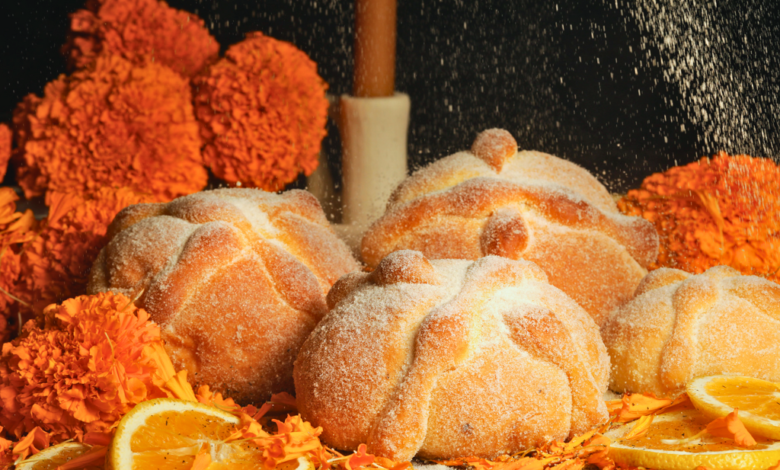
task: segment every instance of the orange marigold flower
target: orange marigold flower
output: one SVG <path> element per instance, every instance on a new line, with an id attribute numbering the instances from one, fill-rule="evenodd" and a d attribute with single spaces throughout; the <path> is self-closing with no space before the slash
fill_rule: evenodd
<path id="1" fill-rule="evenodd" d="M 70 76 L 62 76 L 46 86 L 44 97 L 29 96 L 16 108 L 14 120 L 19 129 L 17 143 L 23 160 L 17 177 L 28 198 L 42 194 L 47 190 L 66 192 L 91 192 L 103 187 L 125 186 L 152 193 L 158 201 L 165 201 L 203 189 L 208 175 L 202 165 L 198 127 L 193 115 L 190 90 L 187 80 L 161 65 L 152 62 L 138 68 L 119 56 L 101 56 L 89 67 Z"/>
<path id="2" fill-rule="evenodd" d="M 53 192 L 47 195 L 48 214 L 36 238 L 26 244 L 21 254 L 21 277 L 16 289 L 16 295 L 34 306 L 31 311 L 25 312 L 28 317 L 34 312 L 39 312 L 47 305 L 86 293 L 89 272 L 97 256 L 107 241 L 106 235 L 108 227 L 117 213 L 129 205 L 153 201 L 153 197 L 125 188 L 103 188 L 92 194 L 61 193 Z"/>
<path id="3" fill-rule="evenodd" d="M 169 7 L 165 2 L 154 0 L 100 0 L 87 2 L 87 7 L 71 15 L 71 30 L 68 41 L 63 49 L 71 65 L 77 68 L 83 68 L 92 62 L 102 52 L 121 56 L 137 64 L 143 64 L 151 60 L 166 66 L 185 77 L 190 77 L 200 71 L 204 66 L 218 58 L 219 45 L 205 27 L 203 20 L 196 15 Z"/>
<path id="4" fill-rule="evenodd" d="M 4 124 L 0 124 L 0 182 L 4 178 L 11 155 L 11 149 L 12 137 L 10 129 Z"/>
<path id="5" fill-rule="evenodd" d="M 231 47 L 224 58 L 194 79 L 196 115 L 200 123 L 201 135 L 205 142 L 204 159 L 215 175 L 231 184 L 256 187 L 273 191 L 281 189 L 302 171 L 309 175 L 316 169 L 321 142 L 325 135 L 328 104 L 325 94 L 327 86 L 317 73 L 315 63 L 304 53 L 291 44 L 271 38 L 257 32 L 249 34 L 245 40 Z"/>
<path id="6" fill-rule="evenodd" d="M 696 162 L 653 175 L 645 179 L 640 189 L 630 191 L 617 205 L 625 214 L 642 216 L 656 225 L 661 241 L 658 260 L 652 267 L 671 267 L 698 274 L 716 265 L 729 265 L 745 274 L 760 275 L 774 281 L 780 281 L 780 167 L 771 160 L 743 155 L 732 156 L 722 152 L 710 159 L 705 157 Z"/>
<path id="7" fill-rule="evenodd" d="M 36 222 L 32 212 L 28 210 L 24 213 L 17 212 L 15 203 L 19 199 L 14 190 L 7 187 L 0 187 L 0 341 L 4 342 L 8 340 L 13 331 L 9 322 L 16 320 L 17 298 L 12 293 L 16 288 L 21 269 L 19 252 L 23 243 L 32 239 L 35 235 Z"/>
<path id="8" fill-rule="evenodd" d="M 152 345 L 161 341 L 159 327 L 150 321 L 147 312 L 136 308 L 127 297 L 110 293 L 103 293 L 92 296 L 82 296 L 46 308 L 41 316 L 26 323 L 19 338 L 3 346 L 0 362 L 0 395 L 3 411 L 0 415 L 0 424 L 10 433 L 18 438 L 38 426 L 52 435 L 52 440 L 57 442 L 73 438 L 81 440 L 87 432 L 106 432 L 134 406 L 144 400 L 168 396 L 161 388 Z"/>

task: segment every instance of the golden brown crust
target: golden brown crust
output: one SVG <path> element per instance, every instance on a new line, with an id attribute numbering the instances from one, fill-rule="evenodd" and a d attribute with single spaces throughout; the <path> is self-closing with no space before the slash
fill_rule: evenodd
<path id="1" fill-rule="evenodd" d="M 570 434 L 575 435 L 589 431 L 595 423 L 603 422 L 603 410 L 601 405 L 602 393 L 593 379 L 594 374 L 586 358 L 581 357 L 567 328 L 551 311 L 543 307 L 534 306 L 518 310 L 505 315 L 505 321 L 510 330 L 514 344 L 522 344 L 530 354 L 556 366 L 567 375 L 571 390 L 579 392 L 572 394 L 572 426 Z"/>
<path id="2" fill-rule="evenodd" d="M 545 273 L 532 263 L 488 256 L 474 262 L 451 260 L 428 261 L 421 253 L 404 250 L 392 253 L 370 274 L 350 274 L 335 284 L 327 300 L 333 308 L 306 341 L 296 361 L 294 376 L 299 407 L 305 419 L 324 429 L 322 438 L 333 447 L 350 449 L 365 441 L 372 453 L 403 461 L 417 455 L 428 459 L 471 455 L 491 456 L 504 451 L 514 451 L 585 430 L 605 421 L 608 415 L 602 397 L 608 379 L 609 361 L 595 324 L 586 312 L 559 290 L 549 285 Z"/>
<path id="3" fill-rule="evenodd" d="M 683 271 L 674 269 L 670 270 L 664 269 L 658 269 L 650 272 L 645 276 L 637 287 L 633 297 L 637 297 L 652 290 L 658 289 L 670 284 L 682 281 L 690 277 L 690 273 Z"/>
<path id="4" fill-rule="evenodd" d="M 232 189 L 199 193 L 175 200 L 170 203 L 132 206 L 122 211 L 112 223 L 109 243 L 101 252 L 92 270 L 88 291 L 120 291 L 132 297 L 144 291 L 138 302 L 161 327 L 167 350 L 177 368 L 185 367 L 196 384 L 204 383 L 242 402 L 260 402 L 276 391 L 292 391 L 292 365 L 300 345 L 326 311 L 325 294 L 339 276 L 359 268 L 346 247 L 336 237 L 313 196 L 299 190 L 278 195 L 255 190 Z"/>
<path id="5" fill-rule="evenodd" d="M 490 216 L 480 238 L 480 246 L 483 253 L 487 253 L 512 259 L 519 259 L 520 254 L 524 251 L 528 244 L 530 235 L 528 226 L 524 221 L 520 212 L 513 208 L 509 207 L 498 209 Z"/>
<path id="6" fill-rule="evenodd" d="M 395 284 L 407 283 L 414 284 L 427 284 L 436 285 L 441 281 L 430 263 L 420 252 L 410 251 L 407 250 L 399 252 L 394 256 L 389 256 L 382 260 L 377 268 L 370 275 L 370 279 L 376 284 L 380 286 L 387 286 Z"/>
<path id="7" fill-rule="evenodd" d="M 661 395 L 671 395 L 682 389 L 688 381 L 698 376 L 729 373 L 747 375 L 774 381 L 780 380 L 780 285 L 755 276 L 743 276 L 732 268 L 717 266 L 697 276 L 674 269 L 662 268 L 650 273 L 638 288 L 635 298 L 614 312 L 601 331 L 613 363 L 610 388 L 616 391 L 652 392 Z"/>
<path id="8" fill-rule="evenodd" d="M 474 259 L 490 254 L 516 259 L 532 259 L 546 271 L 552 283 L 581 303 L 600 325 L 609 312 L 631 296 L 658 252 L 658 237 L 653 225 L 644 219 L 619 215 L 607 190 L 582 168 L 554 157 L 534 152 L 517 152 L 515 140 L 505 130 L 491 129 L 478 136 L 470 153 L 463 152 L 441 160 L 418 172 L 401 184 L 392 197 L 385 215 L 371 226 L 361 242 L 361 254 L 367 265 L 374 266 L 389 253 L 402 249 L 419 250 L 432 259 Z M 572 244 L 558 242 L 588 237 L 587 246 L 571 249 Z M 590 268 L 600 263 L 603 269 L 594 271 Z M 620 281 L 611 284 L 612 277 Z"/>
<path id="9" fill-rule="evenodd" d="M 470 151 L 482 160 L 497 172 L 501 171 L 505 163 L 513 157 L 517 152 L 517 143 L 511 134 L 505 130 L 501 129 L 490 129 L 480 133 L 475 140 Z"/>
<path id="10" fill-rule="evenodd" d="M 152 203 L 150 204 L 137 204 L 126 207 L 117 214 L 107 230 L 107 236 L 109 241 L 115 237 L 119 233 L 137 222 L 146 218 L 162 215 L 166 205 L 162 203 Z"/>

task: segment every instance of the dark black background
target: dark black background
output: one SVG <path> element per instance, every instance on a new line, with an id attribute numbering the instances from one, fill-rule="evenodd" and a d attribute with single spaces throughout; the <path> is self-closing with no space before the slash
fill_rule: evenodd
<path id="1" fill-rule="evenodd" d="M 656 53 L 652 44 L 642 51 L 640 31 L 625 0 L 557 0 L 549 1 L 503 0 L 399 0 L 398 29 L 397 89 L 412 96 L 412 116 L 409 138 L 410 167 L 414 168 L 469 146 L 478 130 L 502 126 L 514 134 L 522 148 L 542 150 L 570 159 L 595 173 L 614 192 L 637 186 L 648 174 L 716 152 L 721 148 L 703 148 L 700 128 L 690 122 L 685 112 L 671 103 L 680 103 L 680 91 L 663 80 L 662 70 L 643 58 Z M 241 2 L 220 0 L 171 0 L 169 5 L 199 14 L 224 48 L 240 40 L 246 32 L 257 30 L 295 44 L 315 60 L 332 93 L 345 93 L 351 89 L 353 4 L 348 0 L 298 0 Z M 9 121 L 14 106 L 26 93 L 41 93 L 45 84 L 66 70 L 59 50 L 68 29 L 68 14 L 83 6 L 83 0 L 4 0 L 0 21 L 0 121 Z M 760 15 L 754 15 L 752 26 L 769 32 L 769 46 L 749 53 L 753 59 L 764 60 L 771 66 L 757 69 L 755 79 L 776 84 L 778 36 L 777 7 L 762 7 Z M 725 11 L 738 16 L 762 3 L 757 0 L 738 2 L 719 1 Z M 333 160 L 337 159 L 339 143 L 335 132 L 330 132 L 324 147 Z M 722 148 L 731 152 L 763 152 L 767 148 Z M 777 119 L 771 118 L 769 132 L 776 139 Z"/>

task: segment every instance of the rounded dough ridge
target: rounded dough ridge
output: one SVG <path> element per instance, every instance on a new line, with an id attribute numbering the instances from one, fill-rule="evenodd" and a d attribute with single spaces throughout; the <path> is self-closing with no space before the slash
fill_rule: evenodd
<path id="1" fill-rule="evenodd" d="M 739 374 L 772 381 L 780 381 L 780 285 L 756 276 L 746 276 L 727 266 L 717 266 L 697 275 L 670 268 L 661 268 L 650 273 L 641 283 L 634 298 L 614 312 L 602 328 L 602 336 L 612 361 L 610 388 L 617 392 L 650 392 L 662 396 L 671 396 L 681 391 L 690 380 L 700 376 L 726 374 Z"/>
<path id="2" fill-rule="evenodd" d="M 305 420 L 323 428 L 322 439 L 334 448 L 353 449 L 365 442 L 373 454 L 406 461 L 415 455 L 434 460 L 473 455 L 488 457 L 519 450 L 586 431 L 607 420 L 607 409 L 602 397 L 608 381 L 609 361 L 597 327 L 588 314 L 560 290 L 550 285 L 544 272 L 532 263 L 491 256 L 475 260 L 427 260 L 420 252 L 400 250 L 384 258 L 372 273 L 351 273 L 336 283 L 328 296 L 328 304 L 333 307 L 304 343 L 295 365 L 294 377 L 299 408 Z"/>
<path id="3" fill-rule="evenodd" d="M 629 299 L 657 255 L 659 239 L 654 226 L 643 218 L 620 215 L 611 194 L 589 173 L 573 163 L 540 152 L 518 151 L 514 138 L 505 130 L 491 129 L 479 134 L 470 152 L 460 152 L 440 160 L 418 171 L 399 185 L 389 201 L 386 213 L 369 228 L 361 243 L 361 256 L 369 266 L 375 266 L 391 252 L 403 249 L 419 250 L 429 259 L 476 259 L 490 254 L 533 261 L 547 273 L 551 283 L 571 296 L 601 325 L 612 310 Z"/>

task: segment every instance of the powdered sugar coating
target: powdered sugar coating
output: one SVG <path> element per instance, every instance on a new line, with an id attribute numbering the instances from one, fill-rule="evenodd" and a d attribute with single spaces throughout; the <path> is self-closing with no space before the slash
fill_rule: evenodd
<path id="1" fill-rule="evenodd" d="M 421 253 L 402 249 L 386 257 L 372 273 L 353 273 L 341 279 L 327 296 L 332 309 L 307 339 L 296 362 L 294 373 L 299 407 L 305 419 L 324 429 L 322 438 L 335 448 L 352 449 L 367 441 L 370 452 L 404 461 L 412 457 L 439 458 L 472 455 L 490 456 L 505 451 L 513 451 L 589 429 L 608 418 L 602 397 L 608 380 L 609 361 L 597 328 L 590 316 L 563 292 L 548 284 L 544 272 L 530 262 L 487 256 L 475 262 L 466 260 L 427 260 Z"/>
<path id="2" fill-rule="evenodd" d="M 780 285 L 756 276 L 744 276 L 734 269 L 719 265 L 699 275 L 693 275 L 676 269 L 662 268 L 652 272 L 642 281 L 634 298 L 614 312 L 602 329 L 602 336 L 612 359 L 610 388 L 616 391 L 650 392 L 667 396 L 677 393 L 692 379 L 703 375 L 738 374 L 774 381 L 780 380 Z"/>
<path id="3" fill-rule="evenodd" d="M 293 390 L 292 365 L 301 344 L 326 311 L 325 295 L 338 277 L 360 268 L 346 246 L 335 236 L 315 198 L 303 191 L 292 191 L 279 195 L 252 189 L 221 189 L 185 196 L 169 203 L 132 206 L 118 214 L 109 231 L 111 240 L 101 252 L 92 270 L 88 292 L 111 291 L 126 293 L 131 298 L 144 291 L 137 303 L 160 325 L 167 350 L 177 368 L 186 368 L 196 385 L 203 383 L 242 402 L 262 402 L 273 392 Z"/>
<path id="4" fill-rule="evenodd" d="M 361 252 L 364 261 L 373 266 L 389 253 L 402 249 L 419 250 L 432 259 L 476 259 L 489 254 L 534 261 L 548 274 L 551 283 L 571 296 L 592 315 L 598 325 L 604 322 L 609 312 L 628 299 L 658 253 L 658 236 L 652 224 L 642 218 L 620 215 L 609 192 L 591 175 L 579 166 L 550 155 L 529 151 L 518 152 L 514 140 L 507 131 L 492 129 L 479 134 L 471 152 L 460 152 L 440 160 L 418 171 L 399 185 L 390 200 L 385 215 L 372 225 L 362 241 Z"/>

